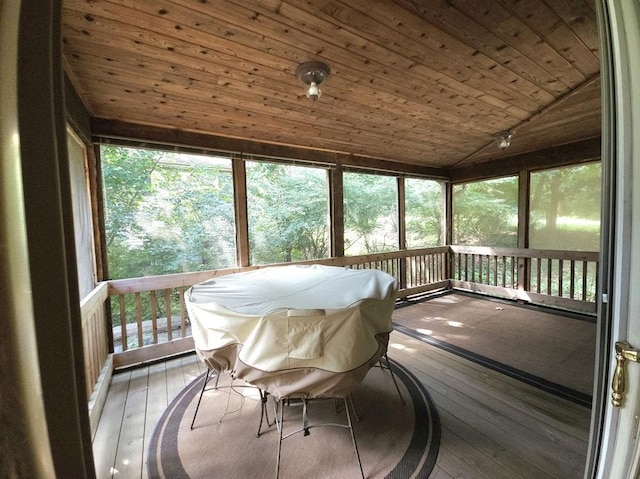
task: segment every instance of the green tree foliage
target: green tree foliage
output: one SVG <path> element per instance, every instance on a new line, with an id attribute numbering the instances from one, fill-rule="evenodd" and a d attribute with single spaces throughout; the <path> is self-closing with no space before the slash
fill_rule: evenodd
<path id="1" fill-rule="evenodd" d="M 262 264 L 297 261 L 327 257 L 329 253 L 329 242 L 327 184 L 327 175 L 324 169 L 260 162 L 247 162 L 247 181 L 250 250 L 252 264 Z"/>
<path id="2" fill-rule="evenodd" d="M 355 255 L 397 250 L 398 246 L 397 207 L 397 189 L 395 177 L 355 173 L 345 173 L 343 181 L 344 201 L 345 252 L 351 255 Z"/>
<path id="3" fill-rule="evenodd" d="M 498 179 L 468 183 L 454 186 L 453 199 L 453 244 L 464 245 L 507 247 L 517 247 L 518 211 L 518 177 L 506 177 Z"/>
<path id="4" fill-rule="evenodd" d="M 418 248 L 438 246 L 443 244 L 442 231 L 442 203 L 443 197 L 442 186 L 439 182 L 432 180 L 410 178 L 405 180 L 405 219 L 407 248 Z"/>
<path id="5" fill-rule="evenodd" d="M 110 278 L 115 279 L 203 270 L 232 266 L 235 258 L 235 241 L 233 217 L 233 193 L 231 176 L 228 164 L 225 170 L 217 164 L 201 162 L 185 162 L 180 155 L 165 152 L 109 146 L 102 147 L 106 218 L 105 224 Z"/>
<path id="6" fill-rule="evenodd" d="M 530 247 L 542 249 L 557 249 L 597 251 L 599 247 L 600 231 L 601 172 L 600 162 L 585 164 L 531 173 Z"/>
<path id="7" fill-rule="evenodd" d="M 146 196 L 153 193 L 154 188 L 151 182 L 151 175 L 157 166 L 159 159 L 158 154 L 147 150 L 126 148 L 110 146 L 103 146 L 101 151 L 102 169 L 104 183 L 106 244 L 118 248 L 118 242 L 125 242 L 131 236 L 135 236 L 141 233 L 136 221 L 136 212 Z"/>

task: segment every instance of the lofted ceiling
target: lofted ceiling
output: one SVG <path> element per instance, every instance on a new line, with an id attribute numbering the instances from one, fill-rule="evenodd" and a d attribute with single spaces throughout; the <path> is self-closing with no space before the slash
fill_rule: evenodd
<path id="1" fill-rule="evenodd" d="M 452 168 L 568 144 L 600 136 L 600 87 L 599 42 L 593 0 L 107 0 L 63 0 L 63 49 L 65 70 L 92 118 L 218 135 L 224 137 L 322 150 L 438 168 Z M 295 73 L 300 62 L 323 61 L 332 69 L 317 103 L 307 99 Z M 492 140 L 495 134 L 505 130 L 515 130 L 511 147 L 501 152 Z"/>

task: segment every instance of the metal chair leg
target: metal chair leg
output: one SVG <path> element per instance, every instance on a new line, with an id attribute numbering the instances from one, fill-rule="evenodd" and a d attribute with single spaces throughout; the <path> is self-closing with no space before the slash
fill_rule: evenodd
<path id="1" fill-rule="evenodd" d="M 272 425 L 269 420 L 267 407 L 267 403 L 268 393 L 263 391 L 260 388 L 259 390 L 261 405 L 261 412 L 260 421 L 257 433 L 256 432 L 256 437 L 260 437 L 263 420 L 266 419 L 267 427 L 273 426 Z"/>
<path id="2" fill-rule="evenodd" d="M 354 449 L 361 477 L 365 478 L 353 427 L 351 416 L 349 409 L 349 397 L 342 397 L 347 420 L 347 424 L 341 423 L 309 424 L 307 409 L 308 400 L 302 398 L 302 409 L 303 423 L 301 428 L 283 436 L 283 423 L 284 399 L 274 400 L 275 422 L 278 429 L 278 439 L 276 469 L 276 479 L 279 479 L 279 475 L 281 454 L 281 448 L 282 440 L 300 432 L 305 436 L 309 435 L 309 430 L 314 427 L 327 426 L 335 426 L 345 428 L 349 428 Z"/>
<path id="3" fill-rule="evenodd" d="M 402 395 L 392 369 L 390 363 L 387 353 L 385 352 L 384 356 L 386 364 L 386 366 L 382 364 L 382 361 L 380 361 L 380 365 L 382 369 L 386 369 L 389 370 L 392 379 L 401 401 L 403 405 L 406 404 L 406 403 Z"/>
<path id="4" fill-rule="evenodd" d="M 207 385 L 212 378 L 212 374 L 216 373 L 216 380 L 214 388 L 215 390 L 218 387 L 219 375 L 214 369 L 208 368 L 206 375 L 203 382 L 203 386 L 201 390 L 194 414 L 191 424 L 190 429 L 193 430 L 195 421 L 200 405 L 201 401 Z"/>
<path id="5" fill-rule="evenodd" d="M 283 415 L 284 405 L 281 399 L 275 402 L 276 416 L 275 420 L 278 430 L 279 437 L 278 440 L 277 452 L 276 475 L 276 479 L 279 479 L 280 460 L 281 454 L 281 445 L 283 437 Z"/>
<path id="6" fill-rule="evenodd" d="M 365 478 L 360 458 L 356 440 L 351 419 L 349 411 L 349 407 L 346 396 L 344 400 L 346 414 L 348 422 L 348 427 L 349 427 L 356 456 L 360 472 L 362 479 Z"/>

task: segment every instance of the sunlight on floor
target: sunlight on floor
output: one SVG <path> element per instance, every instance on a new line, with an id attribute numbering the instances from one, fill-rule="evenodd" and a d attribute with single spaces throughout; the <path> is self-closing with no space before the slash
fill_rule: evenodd
<path id="1" fill-rule="evenodd" d="M 401 351 L 412 353 L 416 351 L 414 348 L 410 348 L 405 346 L 405 345 L 397 343 L 391 343 L 390 342 L 389 347 L 397 350 L 403 350 Z"/>
<path id="2" fill-rule="evenodd" d="M 421 334 L 430 335 L 434 334 L 433 333 L 433 330 L 428 329 L 424 329 L 418 328 L 420 329 L 416 329 L 417 332 Z"/>
<path id="3" fill-rule="evenodd" d="M 457 321 L 447 321 L 447 323 L 449 326 L 459 328 L 464 327 L 464 323 Z"/>

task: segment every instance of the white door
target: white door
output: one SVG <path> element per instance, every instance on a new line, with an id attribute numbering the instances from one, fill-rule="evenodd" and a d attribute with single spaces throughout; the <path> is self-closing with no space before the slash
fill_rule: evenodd
<path id="1" fill-rule="evenodd" d="M 638 435 L 640 412 L 640 364 L 626 362 L 626 397 L 621 407 L 613 407 L 611 400 L 611 380 L 616 365 L 613 355 L 615 341 L 626 340 L 633 347 L 640 349 L 640 0 L 604 0 L 598 4 L 600 19 L 600 33 L 604 40 L 602 53 L 603 103 L 603 169 L 609 177 L 607 183 L 610 188 L 611 207 L 602 213 L 608 216 L 604 222 L 603 262 L 606 266 L 602 286 L 603 298 L 601 338 L 601 349 L 607 357 L 603 357 L 605 374 L 596 379 L 601 395 L 595 394 L 592 428 L 592 461 L 584 476 L 605 479 L 625 479 L 636 478 L 640 472 L 639 464 L 640 446 Z M 606 230 L 607 218 L 610 224 L 609 235 Z"/>

